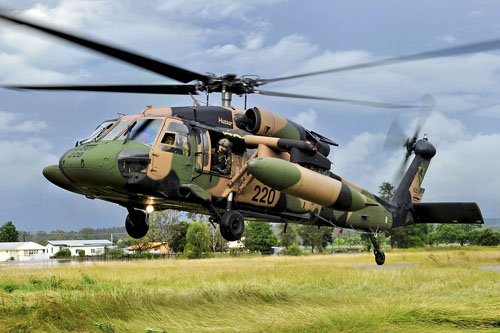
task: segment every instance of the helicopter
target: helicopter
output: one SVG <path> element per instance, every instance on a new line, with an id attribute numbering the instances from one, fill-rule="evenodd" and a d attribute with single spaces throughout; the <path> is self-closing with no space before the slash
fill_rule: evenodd
<path id="1" fill-rule="evenodd" d="M 436 150 L 425 135 L 419 139 L 420 128 L 404 144 L 406 151 L 404 163 L 405 172 L 391 200 L 387 201 L 331 172 L 330 149 L 339 145 L 326 137 L 262 107 L 246 107 L 246 96 L 250 94 L 341 102 L 373 107 L 400 109 L 423 108 L 419 106 L 295 94 L 263 90 L 258 87 L 268 83 L 319 75 L 500 48 L 500 41 L 496 40 L 355 65 L 269 79 L 248 76 L 201 74 L 174 65 L 21 18 L 0 10 L 0 20 L 22 25 L 175 80 L 183 84 L 144 85 L 2 85 L 3 88 L 26 90 L 60 90 L 190 95 L 195 104 L 191 106 L 156 108 L 149 106 L 136 115 L 127 115 L 103 121 L 89 137 L 79 141 L 60 157 L 59 164 L 45 167 L 42 175 L 56 186 L 92 199 L 100 199 L 123 206 L 129 212 L 124 221 L 127 232 L 133 238 L 143 238 L 148 232 L 148 215 L 158 210 L 172 209 L 209 215 L 211 222 L 219 224 L 221 234 L 228 242 L 241 239 L 246 221 L 285 223 L 285 233 L 288 223 L 354 229 L 368 234 L 373 245 L 377 265 L 385 264 L 385 255 L 376 239 L 377 233 L 414 224 L 424 223 L 483 224 L 484 220 L 477 204 L 473 202 L 449 202 L 421 203 L 424 190 L 421 185 Z M 245 109 L 230 106 L 233 95 L 245 96 Z M 208 97 L 212 93 L 221 93 L 221 106 L 209 106 Z M 205 93 L 208 101 L 203 105 L 192 96 Z M 406 170 L 406 162 L 413 155 L 413 160 Z M 219 164 L 222 155 L 225 164 L 222 169 Z"/>

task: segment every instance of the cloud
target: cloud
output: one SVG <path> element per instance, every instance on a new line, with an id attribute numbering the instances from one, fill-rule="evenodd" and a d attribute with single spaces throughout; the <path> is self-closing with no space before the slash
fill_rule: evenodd
<path id="1" fill-rule="evenodd" d="M 498 167 L 500 163 L 500 155 L 496 152 L 500 151 L 500 133 L 487 135 L 477 134 L 462 138 L 456 137 L 454 142 L 450 141 L 438 145 L 438 151 L 435 159 L 431 162 L 431 166 L 424 184 L 427 189 L 426 200 L 439 201 L 474 201 L 478 203 L 486 217 L 493 217 L 500 216 L 500 208 L 495 194 L 500 185 L 500 178 L 495 176 L 498 172 Z"/>
<path id="2" fill-rule="evenodd" d="M 186 2 L 185 0 L 170 0 L 158 2 L 157 9 L 162 13 L 174 16 L 180 16 L 184 18 L 191 18 L 195 17 L 201 19 L 218 21 L 226 19 L 239 19 L 244 18 L 247 13 L 257 7 L 273 5 L 284 1 L 282 0 L 256 0 L 248 2 L 225 0 L 214 1 L 192 0 Z"/>
<path id="3" fill-rule="evenodd" d="M 48 127 L 44 121 L 28 120 L 22 120 L 23 116 L 19 113 L 15 113 L 0 111 L 0 133 L 11 132 L 25 132 L 23 133 L 35 132 Z"/>
<path id="4" fill-rule="evenodd" d="M 40 185 L 40 181 L 43 177 L 41 172 L 44 167 L 53 164 L 57 164 L 58 158 L 50 152 L 52 147 L 50 143 L 45 140 L 36 138 L 30 138 L 30 139 L 14 141 L 4 140 L 0 140 L 0 150 L 2 153 L 0 157 L 0 170 L 2 170 L 2 193 L 9 189 L 11 194 L 16 196 L 25 192 L 28 186 L 28 192 L 31 192 Z M 32 197 L 30 200 L 34 200 Z"/>
<path id="5" fill-rule="evenodd" d="M 473 19 L 477 19 L 483 16 L 484 14 L 484 12 L 479 10 L 471 10 L 467 15 L 468 18 Z"/>
<path id="6" fill-rule="evenodd" d="M 378 181 L 373 182 L 371 178 L 376 177 L 382 179 L 384 175 L 378 175 L 377 168 L 377 161 L 380 157 L 381 152 L 385 136 L 381 133 L 372 133 L 365 131 L 353 137 L 348 143 L 334 151 L 335 154 L 333 159 L 334 163 L 332 171 L 344 178 L 368 189 L 374 184 L 378 183 Z"/>
<path id="7" fill-rule="evenodd" d="M 440 42 L 448 44 L 452 44 L 457 42 L 458 41 L 457 37 L 456 37 L 452 35 L 446 35 L 438 37 L 438 42 Z"/>
<path id="8" fill-rule="evenodd" d="M 311 130 L 315 130 L 316 126 L 317 112 L 313 109 L 309 109 L 301 112 L 292 118 L 293 121 L 301 125 L 307 129 Z"/>

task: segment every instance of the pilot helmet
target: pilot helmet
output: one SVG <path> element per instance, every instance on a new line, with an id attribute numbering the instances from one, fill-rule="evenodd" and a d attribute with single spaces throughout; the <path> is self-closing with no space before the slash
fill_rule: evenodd
<path id="1" fill-rule="evenodd" d="M 225 138 L 222 139 L 218 141 L 218 145 L 224 146 L 227 150 L 229 148 L 230 144 L 229 140 Z"/>

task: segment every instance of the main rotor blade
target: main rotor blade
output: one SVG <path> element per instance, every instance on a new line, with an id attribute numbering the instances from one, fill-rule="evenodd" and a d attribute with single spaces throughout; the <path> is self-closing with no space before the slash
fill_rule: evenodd
<path id="1" fill-rule="evenodd" d="M 34 86 L 1 85 L 0 87 L 9 89 L 32 90 L 52 90 L 81 91 L 104 92 L 135 93 L 154 94 L 179 94 L 177 95 L 198 94 L 195 85 L 72 85 L 50 86 L 46 85 Z"/>
<path id="2" fill-rule="evenodd" d="M 305 95 L 285 93 L 268 91 L 259 90 L 255 90 L 254 93 L 270 96 L 282 97 L 295 98 L 308 99 L 329 101 L 354 104 L 373 107 L 394 109 L 407 108 L 418 108 L 421 106 L 404 105 L 398 104 L 394 104 L 378 102 L 367 101 L 348 99 L 335 98 L 321 97 Z"/>
<path id="3" fill-rule="evenodd" d="M 208 79 L 207 76 L 172 65 L 121 49 L 107 45 L 102 44 L 95 41 L 67 33 L 59 30 L 55 30 L 42 25 L 36 24 L 7 14 L 0 10 L 0 18 L 17 24 L 24 25 L 79 45 L 134 65 L 139 67 L 176 80 L 185 83 L 195 80 L 199 80 L 204 82 Z"/>
<path id="4" fill-rule="evenodd" d="M 492 50 L 500 49 L 500 39 L 481 42 L 454 47 L 431 51 L 420 53 L 381 60 L 372 62 L 364 63 L 342 67 L 324 70 L 301 74 L 261 80 L 262 83 L 267 83 L 298 78 L 324 74 L 374 67 L 401 63 L 444 57 L 460 55 Z"/>

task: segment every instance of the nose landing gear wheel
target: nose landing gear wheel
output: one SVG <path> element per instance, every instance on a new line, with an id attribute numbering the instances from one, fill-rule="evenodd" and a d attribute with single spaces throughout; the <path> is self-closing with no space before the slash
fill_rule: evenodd
<path id="1" fill-rule="evenodd" d="M 130 209 L 125 221 L 125 227 L 128 234 L 133 238 L 138 239 L 143 237 L 147 234 L 149 227 L 147 223 L 147 215 L 143 211 Z"/>
<path id="2" fill-rule="evenodd" d="M 228 241 L 235 241 L 241 239 L 244 229 L 244 219 L 241 213 L 235 210 L 231 210 L 224 213 L 221 218 L 220 222 L 220 226 L 221 236 Z"/>

